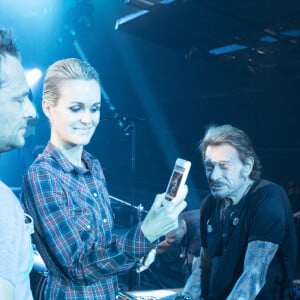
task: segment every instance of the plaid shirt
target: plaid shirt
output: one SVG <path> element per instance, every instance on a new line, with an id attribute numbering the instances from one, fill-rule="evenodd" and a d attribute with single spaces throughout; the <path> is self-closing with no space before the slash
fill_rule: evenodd
<path id="1" fill-rule="evenodd" d="M 24 178 L 22 188 L 22 201 L 26 210 L 33 217 L 35 224 L 35 233 L 34 237 L 36 245 L 48 269 L 49 274 L 45 292 L 45 299 L 49 300 L 78 299 L 83 300 L 88 299 L 115 300 L 117 291 L 117 279 L 116 274 L 131 268 L 139 258 L 149 252 L 154 246 L 146 239 L 141 230 L 140 224 L 126 233 L 118 237 L 112 234 L 113 226 L 113 221 L 109 195 L 106 188 L 106 184 L 102 169 L 99 161 L 86 151 L 83 152 L 83 159 L 89 170 L 81 169 L 71 164 L 62 154 L 59 150 L 49 143 L 45 150 L 30 167 Z"/>

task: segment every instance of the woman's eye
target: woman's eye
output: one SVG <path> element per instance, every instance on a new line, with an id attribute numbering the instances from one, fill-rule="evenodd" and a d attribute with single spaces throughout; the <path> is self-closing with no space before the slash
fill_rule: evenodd
<path id="1" fill-rule="evenodd" d="M 94 106 L 96 107 L 92 107 L 91 110 L 93 113 L 100 111 L 100 106 Z"/>
<path id="2" fill-rule="evenodd" d="M 73 112 L 77 112 L 81 110 L 81 107 L 79 106 L 74 106 L 70 107 L 70 110 Z"/>

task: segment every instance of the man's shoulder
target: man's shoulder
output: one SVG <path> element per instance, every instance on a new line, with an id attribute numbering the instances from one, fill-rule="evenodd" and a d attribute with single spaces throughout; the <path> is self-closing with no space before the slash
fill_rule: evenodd
<path id="1" fill-rule="evenodd" d="M 250 193 L 250 196 L 252 200 L 251 202 L 264 201 L 272 201 L 273 204 L 278 203 L 284 203 L 289 202 L 289 200 L 286 192 L 282 186 L 276 183 L 272 182 L 271 181 L 262 179 L 258 182 L 255 185 Z"/>
<path id="2" fill-rule="evenodd" d="M 215 198 L 210 194 L 209 194 L 202 200 L 200 208 L 200 212 L 204 209 L 208 208 L 206 207 L 211 207 L 215 201 Z"/>
<path id="3" fill-rule="evenodd" d="M 256 192 L 266 192 L 273 191 L 282 193 L 286 193 L 285 192 L 282 186 L 269 180 L 263 179 L 260 180 L 256 182 L 254 187 L 253 190 L 254 194 Z"/>
<path id="4" fill-rule="evenodd" d="M 19 204 L 19 202 L 16 196 L 12 190 L 4 183 L 0 180 L 0 202 L 1 204 L 9 206 L 11 204 L 15 205 Z"/>
<path id="5" fill-rule="evenodd" d="M 8 223 L 15 223 L 17 219 L 18 220 L 22 220 L 24 218 L 23 211 L 23 210 L 20 203 L 18 199 L 11 189 L 1 181 L 0 182 L 0 223 L 2 223 L 6 225 L 1 228 L 7 228 Z"/>

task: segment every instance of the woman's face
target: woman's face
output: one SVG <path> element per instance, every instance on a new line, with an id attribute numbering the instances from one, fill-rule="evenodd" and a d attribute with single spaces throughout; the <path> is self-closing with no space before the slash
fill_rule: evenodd
<path id="1" fill-rule="evenodd" d="M 60 95 L 55 106 L 46 100 L 43 101 L 43 110 L 49 119 L 51 126 L 51 142 L 57 146 L 64 148 L 68 148 L 76 146 L 82 146 L 87 145 L 90 141 L 100 120 L 100 105 L 101 96 L 99 83 L 95 80 L 80 80 L 78 79 L 74 80 L 62 81 L 59 88 Z"/>

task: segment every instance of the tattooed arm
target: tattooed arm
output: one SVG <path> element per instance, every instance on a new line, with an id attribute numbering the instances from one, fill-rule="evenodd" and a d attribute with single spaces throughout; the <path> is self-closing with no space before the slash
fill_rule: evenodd
<path id="1" fill-rule="evenodd" d="M 191 274 L 186 283 L 182 292 L 189 295 L 193 300 L 200 299 L 201 291 L 208 291 L 208 288 L 210 276 L 210 260 L 206 249 L 205 248 L 201 248 L 200 256 L 196 259 L 192 274 Z"/>
<path id="2" fill-rule="evenodd" d="M 263 287 L 265 283 L 267 271 L 270 264 L 279 246 L 273 243 L 264 241 L 251 241 L 248 245 L 245 257 L 244 264 L 244 269 L 242 274 L 236 283 L 227 300 L 251 300 L 255 298 Z"/>

